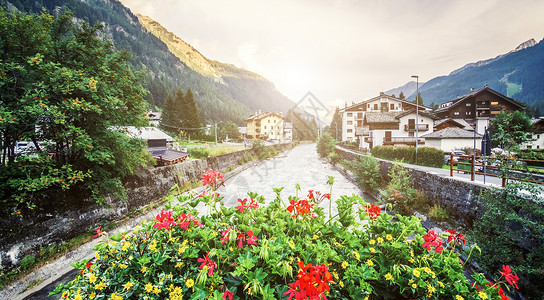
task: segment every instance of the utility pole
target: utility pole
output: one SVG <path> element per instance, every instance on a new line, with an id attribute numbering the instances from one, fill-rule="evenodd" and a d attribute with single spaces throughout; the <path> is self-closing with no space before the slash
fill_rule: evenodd
<path id="1" fill-rule="evenodd" d="M 410 77 L 415 78 L 416 78 L 416 144 L 415 148 L 416 152 L 416 165 L 418 161 L 418 150 L 419 138 L 418 134 L 419 110 L 419 101 L 418 82 L 419 76 L 417 75 L 413 75 Z"/>

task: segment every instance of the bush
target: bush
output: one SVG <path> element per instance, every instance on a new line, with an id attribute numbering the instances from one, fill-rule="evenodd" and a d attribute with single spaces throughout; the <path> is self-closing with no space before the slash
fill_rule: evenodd
<path id="1" fill-rule="evenodd" d="M 367 155 L 360 156 L 359 161 L 351 161 L 347 162 L 348 167 L 354 172 L 357 178 L 357 181 L 362 189 L 372 193 L 376 193 L 381 185 L 382 179 L 379 171 L 379 167 L 378 163 L 376 159 L 372 157 Z"/>
<path id="2" fill-rule="evenodd" d="M 335 153 L 336 143 L 336 142 L 332 136 L 329 132 L 324 132 L 320 139 L 318 140 L 317 147 L 317 151 L 320 155 L 322 157 L 327 157 L 333 153 Z"/>
<path id="3" fill-rule="evenodd" d="M 381 198 L 392 205 L 396 212 L 404 214 L 411 212 L 416 199 L 418 198 L 418 191 L 412 187 L 412 177 L 409 170 L 405 168 L 400 164 L 394 164 L 390 169 L 388 174 L 390 181 L 385 189 L 381 192 Z"/>
<path id="4" fill-rule="evenodd" d="M 210 193 L 180 196 L 176 205 L 171 202 L 152 222 L 143 222 L 133 233 L 121 233 L 108 239 L 100 232 L 105 238 L 98 246 L 94 263 L 84 260 L 73 265 L 83 271 L 72 281 L 58 286 L 53 293 L 63 293 L 63 298 L 162 299 L 287 299 L 323 299 L 360 299 L 372 298 L 387 299 L 455 299 L 494 299 L 498 297 L 498 286 L 488 286 L 485 277 L 480 274 L 473 275 L 477 287 L 472 286 L 464 275 L 455 247 L 461 242 L 456 235 L 444 242 L 450 234 L 441 237 L 434 231 L 425 231 L 417 218 L 397 215 L 398 221 L 393 223 L 390 215 L 382 212 L 379 207 L 366 203 L 358 196 L 343 196 L 336 200 L 340 214 L 327 219 L 322 207 L 317 207 L 320 201 L 330 201 L 330 194 L 310 192 L 307 198 L 290 197 L 289 205 L 280 197 L 281 189 L 275 189 L 278 197 L 266 206 L 263 196 L 251 193 L 235 207 L 227 208 L 221 205 L 215 189 L 210 189 Z M 209 208 L 210 216 L 200 216 L 194 207 L 203 201 Z"/>
<path id="5" fill-rule="evenodd" d="M 264 160 L 271 157 L 275 156 L 279 153 L 278 152 L 273 146 L 265 146 L 261 140 L 254 140 L 252 145 L 252 149 L 255 154 L 260 161 Z"/>
<path id="6" fill-rule="evenodd" d="M 191 155 L 192 158 L 197 159 L 201 159 L 209 157 L 210 154 L 209 151 L 203 148 L 188 148 L 187 150 Z"/>
<path id="7" fill-rule="evenodd" d="M 443 166 L 444 162 L 444 152 L 438 149 L 430 147 L 419 147 L 417 153 L 417 164 L 416 161 L 416 154 L 415 147 L 404 147 L 382 146 L 376 146 L 372 148 L 372 154 L 376 157 L 390 160 L 401 161 L 406 163 L 415 164 L 439 168 Z"/>
<path id="8" fill-rule="evenodd" d="M 440 205 L 435 203 L 430 209 L 429 212 L 429 217 L 433 220 L 439 222 L 447 221 L 449 218 L 449 212 Z"/>

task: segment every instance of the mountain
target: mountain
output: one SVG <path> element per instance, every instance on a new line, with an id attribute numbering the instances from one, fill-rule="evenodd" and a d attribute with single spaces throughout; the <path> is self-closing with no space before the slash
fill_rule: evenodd
<path id="1" fill-rule="evenodd" d="M 388 95 L 394 95 L 398 98 L 401 92 L 402 92 L 405 97 L 416 93 L 417 85 L 416 81 L 411 81 L 400 87 L 389 90 L 385 92 L 384 93 Z M 421 86 L 425 83 L 423 82 L 419 82 L 419 85 Z"/>
<path id="2" fill-rule="evenodd" d="M 537 111 L 544 112 L 544 71 L 544 41 L 537 42 L 533 39 L 530 39 L 509 52 L 489 59 L 467 64 L 445 76 L 440 76 L 432 79 L 419 87 L 424 103 L 429 106 L 432 102 L 438 104 L 453 100 L 460 96 L 470 92 L 472 88 L 476 89 L 481 88 L 486 84 L 491 88 L 505 95 L 528 105 Z M 415 91 L 408 98 L 412 100 L 415 99 Z"/>
<path id="3" fill-rule="evenodd" d="M 273 84 L 259 75 L 230 65 L 207 59 L 195 49 L 170 33 L 171 40 L 176 40 L 180 47 L 173 48 L 158 37 L 165 38 L 157 32 L 168 32 L 159 24 L 151 20 L 154 29 L 146 29 L 140 22 L 139 18 L 117 0 L 0 0 L 0 5 L 11 11 L 19 11 L 39 14 L 43 10 L 52 15 L 57 15 L 66 9 L 72 11 L 76 21 L 85 21 L 91 25 L 100 23 L 104 25 L 103 34 L 105 38 L 110 39 L 117 50 L 126 50 L 134 56 L 130 63 L 133 69 L 144 73 L 144 86 L 151 92 L 145 97 L 151 109 L 163 106 L 168 94 L 174 94 L 179 87 L 185 91 L 189 88 L 193 91 L 202 121 L 229 120 L 241 124 L 242 120 L 257 110 L 276 112 L 286 112 L 296 104 L 277 91 Z"/>

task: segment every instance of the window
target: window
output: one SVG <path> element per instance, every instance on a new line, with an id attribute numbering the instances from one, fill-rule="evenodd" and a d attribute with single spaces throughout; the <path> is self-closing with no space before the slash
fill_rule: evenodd
<path id="1" fill-rule="evenodd" d="M 374 104 L 374 108 L 372 109 L 377 110 L 378 110 L 378 104 Z"/>
<path id="2" fill-rule="evenodd" d="M 454 115 L 459 115 L 459 112 L 454 112 Z"/>
<path id="3" fill-rule="evenodd" d="M 269 118 L 268 123 L 270 123 L 270 119 Z"/>
<path id="4" fill-rule="evenodd" d="M 347 117 L 352 117 L 353 114 L 351 113 L 347 113 Z"/>
<path id="5" fill-rule="evenodd" d="M 466 103 L 466 106 L 469 107 L 471 106 L 471 103 Z"/>
<path id="6" fill-rule="evenodd" d="M 394 110 L 395 109 L 395 105 L 394 104 L 390 104 L 390 110 Z"/>
<path id="7" fill-rule="evenodd" d="M 491 105 L 498 105 L 498 102 L 497 101 L 493 101 L 492 100 Z"/>
<path id="8" fill-rule="evenodd" d="M 367 104 L 367 107 L 370 108 L 370 104 Z"/>
<path id="9" fill-rule="evenodd" d="M 353 125 L 353 121 L 347 121 L 347 125 Z"/>
<path id="10" fill-rule="evenodd" d="M 347 129 L 347 133 L 352 133 L 353 131 L 353 129 Z"/>
<path id="11" fill-rule="evenodd" d="M 264 126 L 264 129 L 267 129 L 267 126 Z"/>
<path id="12" fill-rule="evenodd" d="M 275 124 L 277 120 L 274 120 L 274 122 Z"/>
<path id="13" fill-rule="evenodd" d="M 466 115 L 471 115 L 471 113 L 472 112 L 468 111 L 467 110 Z"/>
<path id="14" fill-rule="evenodd" d="M 537 139 L 541 138 L 540 137 L 539 133 L 537 136 Z"/>
<path id="15" fill-rule="evenodd" d="M 357 116 L 358 119 L 362 119 L 363 117 L 363 113 L 358 113 Z"/>
<path id="16" fill-rule="evenodd" d="M 495 115 L 499 114 L 499 111 L 491 111 L 492 116 L 493 115 Z"/>

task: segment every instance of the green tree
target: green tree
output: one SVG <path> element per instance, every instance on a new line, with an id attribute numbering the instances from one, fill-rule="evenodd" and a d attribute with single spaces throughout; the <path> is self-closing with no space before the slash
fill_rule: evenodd
<path id="1" fill-rule="evenodd" d="M 241 134 L 238 127 L 234 122 L 228 121 L 224 123 L 220 131 L 220 136 L 221 140 L 223 140 L 228 136 L 229 139 L 234 139 L 238 140 L 241 138 Z"/>
<path id="2" fill-rule="evenodd" d="M 331 122 L 329 129 L 329 131 L 333 137 L 337 140 L 341 140 L 342 138 L 342 116 L 339 111 L 338 107 L 337 106 Z"/>
<path id="3" fill-rule="evenodd" d="M 403 92 L 401 91 L 399 95 L 399 98 L 397 99 L 404 100 L 405 100 L 405 96 Z"/>
<path id="4" fill-rule="evenodd" d="M 423 106 L 424 104 L 424 102 L 421 96 L 421 92 L 419 92 L 417 96 L 417 101 L 418 105 Z M 411 101 L 414 103 L 416 103 L 416 100 Z"/>
<path id="5" fill-rule="evenodd" d="M 201 124 L 199 115 L 197 107 L 194 98 L 193 94 L 190 88 L 189 88 L 186 93 L 182 100 L 181 115 L 182 123 L 182 127 L 186 131 L 190 133 L 198 133 L 202 125 Z"/>
<path id="6" fill-rule="evenodd" d="M 91 27 L 85 23 L 72 24 L 72 13 L 64 13 L 56 18 L 47 14 L 29 15 L 8 12 L 0 8 L 0 30 L 3 34 L 0 43 L 0 129 L 2 154 L 0 168 L 0 201 L 4 206 L 3 212 L 18 212 L 22 209 L 35 207 L 44 196 L 74 188 L 82 189 L 100 200 L 108 193 L 122 198 L 124 194 L 121 177 L 134 173 L 138 166 L 147 164 L 150 158 L 144 141 L 132 139 L 122 132 L 121 128 L 128 125 L 141 126 L 146 125 L 144 95 L 140 76 L 133 73 L 126 63 L 131 57 L 126 51 L 115 52 L 110 42 L 96 37 L 102 25 Z M 17 155 L 14 144 L 20 140 L 32 141 L 37 151 L 31 155 Z M 50 202 L 56 197 L 48 197 Z"/>
<path id="7" fill-rule="evenodd" d="M 179 112 L 175 101 L 171 94 L 168 94 L 167 98 L 164 104 L 160 124 L 163 129 L 170 132 L 179 132 L 180 125 L 181 127 Z M 180 91 L 183 93 L 179 88 L 177 95 Z"/>
<path id="8" fill-rule="evenodd" d="M 530 140 L 531 139 L 529 133 L 532 127 L 532 122 L 525 112 L 521 111 L 516 111 L 509 113 L 502 111 L 493 119 L 489 129 L 490 136 L 495 146 L 498 146 L 506 150 L 513 151 L 518 150 L 520 145 Z"/>

